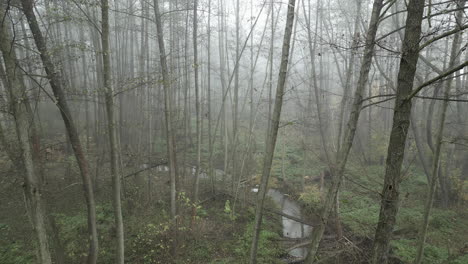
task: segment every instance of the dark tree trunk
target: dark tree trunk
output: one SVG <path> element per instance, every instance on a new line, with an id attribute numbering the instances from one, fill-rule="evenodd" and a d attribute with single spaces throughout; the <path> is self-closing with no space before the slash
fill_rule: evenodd
<path id="1" fill-rule="evenodd" d="M 419 46 L 424 6 L 424 0 L 413 0 L 409 2 L 404 38 L 402 46 L 402 56 L 400 62 L 394 111 L 393 122 L 387 154 L 386 166 L 384 183 L 382 193 L 381 206 L 372 254 L 372 263 L 377 264 L 384 264 L 388 262 L 389 246 L 396 220 L 399 204 L 399 187 L 401 180 L 401 169 L 405 151 L 406 140 L 410 123 L 411 107 L 411 99 L 406 98 L 411 94 L 419 55 Z"/>

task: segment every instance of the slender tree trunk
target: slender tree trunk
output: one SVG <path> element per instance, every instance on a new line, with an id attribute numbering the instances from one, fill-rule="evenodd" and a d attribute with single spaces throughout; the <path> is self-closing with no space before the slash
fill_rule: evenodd
<path id="1" fill-rule="evenodd" d="M 240 48 L 240 38 L 239 34 L 240 28 L 240 13 L 239 0 L 236 0 L 235 7 L 235 28 L 236 44 L 235 48 L 234 83 L 234 97 L 233 118 L 233 125 L 231 145 L 232 168 L 231 171 L 231 192 L 234 193 L 235 191 L 235 183 L 237 180 L 238 176 L 237 159 L 238 161 L 237 152 L 238 127 L 239 119 L 238 121 L 239 107 L 239 68 L 240 60 L 239 56 Z"/>
<path id="2" fill-rule="evenodd" d="M 191 117 L 191 113 L 189 107 L 189 91 L 190 87 L 189 78 L 189 62 L 188 58 L 189 38 L 189 28 L 188 26 L 185 29 L 184 62 L 184 86 L 185 84 L 184 91 L 184 149 L 188 149 L 190 145 L 190 141 L 191 135 L 190 136 Z M 184 151 L 183 156 L 183 164 L 182 175 L 184 182 L 186 179 L 187 154 L 187 151 Z M 185 24 L 188 25 L 189 22 L 189 10 L 187 9 Z"/>
<path id="3" fill-rule="evenodd" d="M 317 36 L 312 41 L 312 34 L 310 24 L 310 0 L 309 1 L 309 16 L 306 15 L 304 3 L 303 1 L 303 7 L 305 16 L 307 23 L 307 32 L 309 45 L 309 50 L 312 68 L 312 78 L 314 90 L 316 109 L 317 109 L 318 125 L 319 128 L 321 145 L 325 155 L 325 159 L 328 165 L 330 165 L 330 158 L 328 152 L 328 148 L 326 142 L 323 117 L 321 101 L 320 96 L 319 86 L 317 80 L 317 73 L 315 65 L 315 55 L 317 47 Z M 320 14 L 319 10 L 321 9 L 321 0 L 318 0 L 317 5 L 315 32 L 318 32 L 318 27 Z"/>
<path id="4" fill-rule="evenodd" d="M 426 120 L 426 136 L 427 144 L 429 147 L 432 153 L 434 153 L 434 147 L 432 131 L 432 124 L 436 100 L 432 100 L 429 104 Z M 434 89 L 432 97 L 437 97 L 443 85 L 440 82 Z M 444 56 L 443 65 L 443 69 L 447 69 L 447 56 Z M 446 40 L 444 54 L 448 54 L 448 37 Z M 435 71 L 439 74 L 441 74 L 441 72 Z M 433 70 L 435 70 L 434 67 Z M 425 61 L 427 60 L 422 60 Z"/>
<path id="5" fill-rule="evenodd" d="M 224 171 L 222 182 L 224 183 L 227 172 L 228 147 L 227 129 L 226 120 L 227 113 L 226 112 L 226 106 L 225 102 L 226 98 L 224 95 L 227 87 L 225 76 L 225 66 L 226 62 L 225 55 L 225 23 L 225 19 L 224 0 L 219 0 L 219 11 L 221 15 L 218 19 L 218 25 L 220 26 L 220 30 L 218 36 L 218 41 L 220 68 L 220 78 L 222 90 L 221 101 L 222 99 L 221 109 L 223 120 L 222 128 L 221 137 L 224 153 L 223 167 Z"/>
<path id="6" fill-rule="evenodd" d="M 88 77 L 87 60 L 87 56 L 85 52 L 85 49 L 82 49 L 81 55 L 82 69 L 83 73 L 82 92 L 84 94 L 85 106 L 85 113 L 86 145 L 86 149 L 88 153 L 90 150 L 90 115 L 89 102 L 91 90 L 89 86 Z M 84 34 L 83 28 L 81 26 L 79 29 L 80 42 L 83 44 L 85 43 Z"/>
<path id="7" fill-rule="evenodd" d="M 283 100 L 284 90 L 287 74 L 289 58 L 290 45 L 293 28 L 295 11 L 295 0 L 289 0 L 284 38 L 283 42 L 281 60 L 274 109 L 271 126 L 269 129 L 266 145 L 262 175 L 257 201 L 255 217 L 255 223 L 250 256 L 250 263 L 255 264 L 257 255 L 258 241 L 261 229 L 263 206 L 268 187 L 268 183 L 277 137 L 280 119 Z"/>
<path id="8" fill-rule="evenodd" d="M 343 179 L 344 171 L 349 153 L 354 139 L 361 110 L 362 100 L 369 75 L 373 54 L 375 44 L 375 40 L 378 27 L 380 14 L 383 6 L 383 0 L 375 0 L 373 6 L 372 13 L 366 37 L 364 55 L 362 61 L 361 68 L 352 107 L 340 149 L 337 153 L 337 158 L 336 167 L 331 172 L 333 178 L 331 186 L 327 193 L 323 207 L 320 213 L 320 221 L 317 227 L 313 228 L 310 249 L 310 250 L 306 258 L 306 263 L 313 263 L 315 260 L 319 244 L 328 221 L 329 216 L 335 202 L 339 188 Z"/>
<path id="9" fill-rule="evenodd" d="M 88 163 L 83 151 L 77 128 L 76 127 L 70 110 L 67 101 L 62 84 L 60 72 L 56 70 L 54 65 L 50 57 L 50 53 L 47 48 L 46 43 L 41 31 L 34 12 L 33 0 L 21 0 L 23 11 L 27 19 L 42 61 L 44 67 L 54 94 L 55 99 L 63 120 L 79 167 L 83 183 L 84 192 L 88 213 L 88 217 L 89 249 L 87 259 L 87 263 L 92 264 L 96 263 L 98 252 L 98 240 L 96 224 L 96 219 L 95 204 L 93 188 L 88 168 Z"/>
<path id="10" fill-rule="evenodd" d="M 10 103 L 14 118 L 17 138 L 20 151 L 20 160 L 17 164 L 22 164 L 20 173 L 24 174 L 24 180 L 23 189 L 26 200 L 26 207 L 33 226 L 38 243 L 38 262 L 42 264 L 51 264 L 52 262 L 49 247 L 46 226 L 47 221 L 42 194 L 40 180 L 37 174 L 37 170 L 36 165 L 33 159 L 34 153 L 30 139 L 31 127 L 30 122 L 32 118 L 28 109 L 29 100 L 27 98 L 26 88 L 21 76 L 19 74 L 20 70 L 15 51 L 12 47 L 12 38 L 10 37 L 7 13 L 5 3 L 0 3 L 0 50 L 3 56 L 3 60 L 5 64 L 5 72 L 8 85 L 6 87 L 9 91 Z"/>
<path id="11" fill-rule="evenodd" d="M 318 124 L 321 145 L 325 156 L 325 160 L 327 164 L 331 169 L 332 165 L 327 144 L 327 139 L 326 135 L 324 117 L 322 105 L 319 88 L 323 89 L 322 84 L 322 80 L 323 76 L 321 76 L 320 81 L 320 87 L 317 79 L 317 71 L 315 65 L 315 56 L 317 48 L 317 35 L 312 41 L 312 35 L 310 23 L 311 14 L 310 13 L 311 9 L 310 0 L 309 1 L 308 17 L 306 13 L 304 2 L 303 3 L 303 9 L 304 13 L 307 23 L 307 32 L 312 71 L 312 85 L 314 90 L 316 110 L 317 110 Z M 335 219 L 337 230 L 337 239 L 340 239 L 342 235 L 341 225 L 339 219 L 338 210 L 339 212 L 339 200 L 335 198 Z M 317 5 L 316 17 L 315 26 L 315 32 L 318 32 L 319 24 L 321 24 L 321 19 L 323 19 L 321 9 L 322 9 L 321 0 L 317 0 Z M 320 56 L 320 66 L 322 63 L 322 59 Z"/>
<path id="12" fill-rule="evenodd" d="M 198 4 L 198 0 L 195 0 L 193 10 L 193 40 L 194 60 L 195 94 L 196 116 L 196 126 L 197 148 L 196 164 L 195 175 L 193 201 L 197 202 L 199 198 L 199 178 L 201 159 L 201 123 L 200 100 L 199 82 L 198 61 L 198 49 L 197 45 L 198 23 L 197 12 Z"/>
<path id="13" fill-rule="evenodd" d="M 273 82 L 273 66 L 274 40 L 275 28 L 274 6 L 274 0 L 270 0 L 271 18 L 271 22 L 270 20 L 271 26 L 270 46 L 269 53 L 269 67 L 270 65 L 269 72 L 269 78 L 268 85 L 269 83 L 268 98 L 268 106 L 267 125 L 267 134 L 270 130 L 272 111 L 272 104 Z M 267 137 L 268 137 L 268 133 L 266 136 Z"/>
<path id="14" fill-rule="evenodd" d="M 32 144 L 33 148 L 33 158 L 37 168 L 37 171 L 41 184 L 47 183 L 44 172 L 44 165 L 42 161 L 41 149 L 40 134 L 42 131 L 37 101 L 38 103 L 40 99 L 40 94 L 41 90 L 32 78 L 33 77 L 29 76 L 29 82 L 30 86 L 25 88 L 33 90 L 33 103 L 36 103 L 34 112 L 30 102 L 26 102 L 26 110 L 28 111 L 30 119 L 33 124 L 30 134 Z M 27 37 L 24 38 L 25 46 L 25 51 L 26 59 L 30 57 L 31 48 L 30 43 Z M 34 73 L 34 68 L 32 64 L 28 62 L 27 69 L 29 74 Z M 21 19 L 21 29 L 25 37 L 27 35 L 23 19 Z"/>
<path id="15" fill-rule="evenodd" d="M 416 148 L 417 148 L 418 156 L 419 158 L 424 171 L 428 182 L 430 182 L 430 176 L 429 165 L 430 161 L 426 158 L 424 149 L 423 144 L 421 141 L 421 134 L 413 117 L 413 115 L 411 118 L 410 125 L 414 136 Z"/>
<path id="16" fill-rule="evenodd" d="M 410 121 L 411 111 L 411 100 L 406 97 L 411 94 L 413 84 L 419 55 L 419 46 L 424 6 L 424 0 L 413 0 L 409 2 L 408 11 L 402 48 L 402 55 L 399 70 L 393 121 L 388 150 L 384 182 L 382 193 L 381 207 L 379 217 L 372 253 L 372 263 L 377 264 L 386 264 L 388 261 L 390 242 L 398 211 L 399 203 L 399 187 L 401 180 L 401 169 L 405 151 L 406 140 Z"/>
<path id="17" fill-rule="evenodd" d="M 108 128 L 110 152 L 111 164 L 111 173 L 113 189 L 113 202 L 115 222 L 116 232 L 116 241 L 117 247 L 115 264 L 124 264 L 124 233 L 122 213 L 121 202 L 121 181 L 119 172 L 118 157 L 118 140 L 115 119 L 114 94 L 111 81 L 111 72 L 109 42 L 109 5 L 108 0 L 101 0 L 102 30 L 101 36 L 102 40 L 103 75 L 105 97 L 108 122 Z"/>
<path id="18" fill-rule="evenodd" d="M 249 92 L 250 90 L 249 97 L 250 95 L 249 104 L 249 108 L 250 112 L 249 119 L 249 131 L 252 131 L 254 124 L 253 125 L 254 119 L 254 104 L 253 100 L 254 82 L 254 65 L 253 38 L 251 38 L 250 41 L 250 66 L 249 87 Z M 253 0 L 250 0 L 250 13 L 251 21 L 250 25 L 253 31 Z"/>
<path id="19" fill-rule="evenodd" d="M 351 82 L 355 60 L 356 52 L 358 47 L 359 41 L 359 26 L 360 20 L 361 4 L 362 0 L 356 0 L 356 14 L 354 28 L 354 33 L 353 40 L 350 52 L 350 56 L 347 70 L 345 82 L 343 90 L 343 96 L 340 105 L 338 125 L 337 148 L 337 152 L 341 151 L 340 150 L 342 133 L 343 129 L 343 119 L 348 99 L 349 94 L 351 89 Z"/>
<path id="20" fill-rule="evenodd" d="M 446 114 L 449 102 L 448 100 L 452 82 L 452 76 L 449 76 L 445 84 L 444 99 L 445 99 L 442 103 L 442 107 L 440 110 L 440 118 L 439 125 L 437 129 L 435 150 L 432 162 L 432 168 L 429 191 L 426 199 L 423 224 L 422 229 L 420 232 L 419 243 L 415 261 L 414 264 L 420 264 L 423 260 L 425 240 L 426 240 L 427 232 L 429 224 L 429 218 L 431 211 L 437 184 L 436 185 L 440 162 L 440 156 L 442 145 L 443 134 L 445 123 Z M 461 36 L 461 31 L 455 34 L 452 44 L 449 66 L 451 69 L 455 64 L 457 59 L 460 46 Z M 456 15 L 456 24 L 461 25 L 463 17 L 463 9 L 460 9 Z M 464 8 L 466 0 L 458 0 L 456 3 L 458 8 Z"/>
<path id="21" fill-rule="evenodd" d="M 207 107 L 208 129 L 208 147 L 209 151 L 208 170 L 209 177 L 212 183 L 212 192 L 216 191 L 214 186 L 215 182 L 213 171 L 213 148 L 212 121 L 212 117 L 211 110 L 212 112 L 211 93 L 211 0 L 208 0 L 208 6 L 207 37 L 207 79 L 208 77 L 207 84 Z"/>
<path id="22" fill-rule="evenodd" d="M 165 118 L 166 132 L 167 148 L 167 152 L 170 168 L 170 190 L 171 212 L 172 221 L 176 219 L 176 187 L 175 183 L 177 175 L 177 167 L 176 154 L 173 125 L 173 112 L 171 99 L 170 95 L 171 91 L 171 82 L 169 75 L 167 64 L 161 18 L 159 10 L 159 0 L 154 0 L 154 5 L 155 19 L 157 30 L 157 37 L 159 49 L 160 61 L 162 73 L 164 96 Z"/>

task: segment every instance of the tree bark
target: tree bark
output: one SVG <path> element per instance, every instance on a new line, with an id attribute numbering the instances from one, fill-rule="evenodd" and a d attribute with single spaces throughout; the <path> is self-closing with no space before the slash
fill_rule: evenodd
<path id="1" fill-rule="evenodd" d="M 345 81 L 343 89 L 343 95 L 342 99 L 340 103 L 340 110 L 338 120 L 337 146 L 337 154 L 340 150 L 342 133 L 343 129 L 343 119 L 348 99 L 349 94 L 351 89 L 351 81 L 353 73 L 353 70 L 355 62 L 355 57 L 357 52 L 359 41 L 359 28 L 360 18 L 361 4 L 362 0 L 356 0 L 356 14 L 354 28 L 354 32 L 353 41 L 351 46 L 350 55 Z"/>
<path id="2" fill-rule="evenodd" d="M 236 0 L 235 7 L 235 33 L 236 39 L 235 54 L 234 83 L 234 97 L 233 120 L 233 128 L 231 144 L 232 165 L 231 176 L 231 180 L 232 192 L 235 192 L 235 183 L 238 177 L 239 177 L 237 168 L 238 166 L 238 157 L 237 153 L 238 149 L 238 145 L 237 141 L 238 137 L 238 126 L 239 122 L 238 118 L 239 112 L 239 84 L 240 50 L 240 38 L 239 34 L 240 28 L 240 4 L 239 0 Z"/>
<path id="3" fill-rule="evenodd" d="M 274 7 L 274 0 L 270 0 L 270 4 L 271 22 L 270 20 L 271 28 L 270 44 L 269 53 L 269 78 L 268 83 L 269 87 L 268 92 L 268 105 L 267 126 L 267 134 L 270 129 L 272 114 L 272 104 L 273 82 L 273 65 L 274 57 L 273 59 L 274 43 L 274 38 L 276 26 L 275 24 Z M 268 134 L 265 136 L 268 137 Z"/>
<path id="4" fill-rule="evenodd" d="M 272 120 L 267 139 L 261 182 L 258 195 L 255 216 L 255 224 L 250 255 L 250 263 L 255 264 L 257 252 L 259 235 L 260 236 L 263 209 L 263 205 L 268 188 L 268 184 L 277 137 L 282 106 L 289 59 L 289 54 L 291 38 L 293 29 L 295 8 L 295 0 L 289 0 L 285 30 L 282 51 L 281 61 L 277 87 L 276 96 Z"/>
<path id="5" fill-rule="evenodd" d="M 208 147 L 209 153 L 208 168 L 208 172 L 209 178 L 212 183 L 212 191 L 214 194 L 215 188 L 215 184 L 213 162 L 213 150 L 212 119 L 211 108 L 212 110 L 211 95 L 211 0 L 208 0 L 208 6 L 207 37 L 207 80 L 207 107 L 208 129 Z"/>
<path id="6" fill-rule="evenodd" d="M 332 184 L 327 193 L 323 207 L 320 213 L 320 217 L 321 221 L 317 227 L 313 229 L 310 250 L 306 258 L 306 263 L 313 263 L 315 260 L 321 238 L 327 224 L 330 213 L 335 203 L 335 200 L 344 175 L 344 171 L 349 153 L 354 139 L 361 109 L 365 86 L 366 86 L 372 61 L 376 35 L 379 23 L 379 19 L 383 4 L 383 0 L 375 0 L 373 6 L 371 18 L 367 32 L 364 54 L 356 90 L 354 96 L 353 104 L 344 135 L 343 141 L 339 150 L 336 155 L 337 159 L 336 164 L 332 171 Z"/>
<path id="7" fill-rule="evenodd" d="M 422 230 L 420 232 L 419 242 L 416 257 L 414 264 L 420 264 L 423 260 L 425 239 L 426 240 L 429 223 L 429 218 L 431 211 L 435 193 L 440 163 L 440 156 L 442 145 L 443 134 L 445 123 L 446 114 L 449 102 L 448 100 L 452 82 L 452 79 L 450 75 L 445 84 L 444 99 L 445 99 L 442 103 L 442 107 L 440 110 L 440 118 L 437 130 L 435 146 L 432 162 L 432 169 L 430 181 L 429 191 L 426 198 Z M 461 32 L 457 32 L 454 37 L 452 44 L 449 66 L 449 68 L 453 67 L 457 59 L 460 46 Z M 456 18 L 456 24 L 461 25 L 463 14 L 463 9 L 457 11 Z M 456 3 L 458 8 L 464 8 L 466 0 L 458 0 Z"/>
<path id="8" fill-rule="evenodd" d="M 8 27 L 7 7 L 3 2 L 0 6 L 0 39 L 0 48 L 5 66 L 5 70 L 9 93 L 11 108 L 14 118 L 17 138 L 20 151 L 20 162 L 12 161 L 17 164 L 21 164 L 21 172 L 24 176 L 23 190 L 26 198 L 26 205 L 27 211 L 32 223 L 38 243 L 39 258 L 38 262 L 42 264 L 51 264 L 52 262 L 49 247 L 46 226 L 47 221 L 42 194 L 40 180 L 37 174 L 37 170 L 36 165 L 33 159 L 33 150 L 30 137 L 30 128 L 34 126 L 29 123 L 32 119 L 27 108 L 29 103 L 25 87 L 22 78 L 19 74 L 21 71 L 18 66 L 19 65 L 14 48 L 11 44 L 13 43 Z"/>
<path id="9" fill-rule="evenodd" d="M 177 175 L 177 167 L 176 154 L 173 125 L 173 115 L 172 104 L 170 96 L 171 90 L 171 82 L 169 75 L 167 64 L 161 18 L 159 10 L 159 0 L 154 0 L 155 21 L 157 29 L 157 38 L 159 49 L 160 61 L 162 73 L 164 96 L 165 117 L 167 148 L 167 152 L 170 168 L 170 192 L 171 214 L 172 220 L 175 220 L 177 212 L 176 205 L 176 187 L 175 183 Z"/>
<path id="10" fill-rule="evenodd" d="M 408 5 L 408 11 L 402 48 L 402 54 L 398 78 L 395 104 L 393 122 L 387 155 L 384 183 L 382 192 L 381 207 L 379 217 L 372 253 L 372 263 L 377 264 L 386 264 L 388 261 L 390 242 L 398 211 L 399 203 L 399 187 L 401 180 L 401 169 L 405 151 L 406 140 L 410 123 L 411 107 L 411 100 L 406 97 L 411 94 L 413 84 L 419 55 L 419 45 L 424 6 L 424 0 L 411 0 Z"/>
<path id="11" fill-rule="evenodd" d="M 199 198 L 199 178 L 201 159 L 201 123 L 200 100 L 199 82 L 198 61 L 198 43 L 197 39 L 198 29 L 198 20 L 197 16 L 198 0 L 195 0 L 193 10 L 193 43 L 194 59 L 195 95 L 196 117 L 196 129 L 197 145 L 196 164 L 194 186 L 193 202 L 197 202 Z"/>
<path id="12" fill-rule="evenodd" d="M 87 259 L 87 263 L 92 264 L 96 263 L 98 252 L 98 240 L 96 224 L 95 202 L 93 188 L 88 168 L 88 163 L 83 151 L 77 128 L 76 127 L 69 107 L 67 101 L 62 84 L 60 72 L 56 69 L 52 61 L 45 41 L 34 13 L 34 6 L 32 0 L 21 0 L 23 11 L 28 21 L 29 26 L 32 32 L 35 42 L 40 54 L 41 60 L 46 72 L 49 82 L 54 94 L 55 100 L 65 125 L 68 137 L 70 140 L 81 174 L 88 213 L 88 217 L 89 249 Z"/>
<path id="13" fill-rule="evenodd" d="M 115 263 L 120 264 L 124 264 L 124 233 L 122 213 L 121 202 L 121 182 L 118 161 L 118 141 L 115 120 L 114 94 L 111 82 L 111 70 L 109 48 L 109 5 L 108 0 L 101 0 L 102 31 L 101 35 L 102 47 L 103 69 L 103 75 L 105 99 L 106 103 L 108 131 L 109 137 L 110 154 L 111 164 L 110 163 L 113 191 L 113 197 L 112 201 L 114 209 L 114 213 L 116 232 L 116 245 L 117 247 Z"/>
<path id="14" fill-rule="evenodd" d="M 307 28 L 308 44 L 312 69 L 312 81 L 313 83 L 315 103 L 317 112 L 319 133 L 320 133 L 320 139 L 322 148 L 325 155 L 326 164 L 330 165 L 330 159 L 327 145 L 326 140 L 324 126 L 321 100 L 320 98 L 319 85 L 317 81 L 317 73 L 315 65 L 315 57 L 317 46 L 317 35 L 312 41 L 312 35 L 310 23 L 310 17 L 311 19 L 310 10 L 310 0 L 309 1 L 309 14 L 307 17 L 305 10 L 304 1 L 303 4 L 303 9 L 306 21 L 307 21 Z M 317 6 L 315 32 L 319 31 L 318 30 L 319 18 L 321 15 L 319 11 L 321 8 L 321 0 L 317 0 Z"/>

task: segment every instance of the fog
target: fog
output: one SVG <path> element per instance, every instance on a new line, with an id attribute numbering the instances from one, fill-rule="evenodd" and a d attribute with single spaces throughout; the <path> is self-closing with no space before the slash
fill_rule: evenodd
<path id="1" fill-rule="evenodd" d="M 467 9 L 465 0 L 386 0 L 232 0 L 112 0 L 14 0 L 0 2 L 0 238 L 0 263 L 378 263 L 465 263 L 467 230 L 468 130 L 468 94 Z"/>

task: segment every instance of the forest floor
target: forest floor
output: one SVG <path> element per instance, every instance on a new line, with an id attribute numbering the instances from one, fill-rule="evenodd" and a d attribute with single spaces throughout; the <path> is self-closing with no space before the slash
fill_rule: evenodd
<path id="1" fill-rule="evenodd" d="M 202 188 L 201 205 L 195 205 L 189 200 L 190 192 L 185 192 L 192 184 L 189 178 L 186 182 L 185 188 L 179 194 L 179 216 L 175 227 L 169 217 L 169 195 L 167 185 L 168 174 L 151 170 L 127 179 L 124 183 L 123 204 L 123 211 L 125 230 L 126 263 L 144 264 L 149 263 L 172 263 L 181 264 L 198 263 L 247 263 L 253 227 L 254 209 L 251 205 L 239 202 L 233 207 L 232 197 L 221 194 L 213 195 L 208 188 Z M 86 253 L 86 232 L 87 228 L 86 211 L 78 170 L 72 158 L 56 160 L 47 164 L 47 183 L 43 191 L 49 217 L 53 224 L 49 234 L 55 263 L 81 263 Z M 5 163 L 0 165 L 6 176 L 2 180 L 0 195 L 0 238 L 0 264 L 24 264 L 34 263 L 34 242 L 31 238 L 32 230 L 25 212 L 21 187 L 21 179 Z M 111 202 L 111 179 L 107 176 L 102 176 L 99 180 L 98 189 L 96 193 L 98 226 L 100 245 L 99 263 L 112 264 L 114 257 L 113 213 Z M 270 215 L 265 218 L 259 246 L 259 263 L 281 263 L 280 259 L 285 253 L 280 246 L 281 223 L 279 215 Z M 148 192 L 147 178 L 150 174 L 152 181 L 151 193 Z M 100 175 L 108 175 L 107 168 L 102 168 Z M 177 252 L 172 251 L 175 242 L 177 246 Z M 201 186 L 209 186 L 202 179 Z M 128 171 L 135 171 L 139 168 L 129 168 Z M 274 203 L 270 201 L 268 206 L 275 207 Z"/>
<path id="2" fill-rule="evenodd" d="M 135 264 L 158 263 L 242 264 L 247 263 L 250 247 L 254 215 L 254 208 L 250 203 L 237 202 L 234 207 L 232 197 L 222 194 L 212 195 L 209 180 L 201 180 L 201 205 L 195 205 L 190 201 L 191 179 L 182 182 L 185 186 L 179 196 L 179 216 L 176 227 L 170 221 L 169 210 L 168 178 L 166 174 L 149 170 L 124 180 L 123 207 L 125 230 L 126 262 Z M 343 263 L 367 263 L 377 220 L 380 200 L 379 192 L 382 180 L 383 165 L 360 165 L 351 161 L 340 196 L 340 214 L 344 232 L 343 238 L 337 242 L 334 236 L 336 231 L 334 221 L 330 222 L 320 248 L 321 263 L 335 263 L 338 258 Z M 81 263 L 86 251 L 86 218 L 84 200 L 77 168 L 71 156 L 58 158 L 48 162 L 45 167 L 47 182 L 44 189 L 44 197 L 47 203 L 47 212 L 52 223 L 50 232 L 54 258 L 63 263 Z M 0 183 L 0 260 L 0 264 L 19 264 L 34 263 L 34 241 L 31 237 L 32 230 L 25 212 L 20 177 L 11 169 L 10 165 L 3 156 L 0 160 L 0 170 L 4 176 Z M 466 239 L 468 235 L 468 213 L 461 204 L 444 210 L 436 203 L 431 219 L 424 264 L 467 264 L 468 260 Z M 411 168 L 407 171 L 402 187 L 403 197 L 392 247 L 392 263 L 411 263 L 416 251 L 417 231 L 422 219 L 426 183 L 424 174 L 416 168 Z M 305 219 L 314 219 L 319 208 L 321 195 L 317 182 L 309 178 L 304 186 L 295 171 L 294 158 L 292 153 L 288 158 L 282 177 L 278 167 L 279 157 L 275 160 L 271 187 L 280 189 L 302 204 Z M 108 170 L 103 166 L 98 180 L 97 201 L 98 225 L 100 241 L 99 263 L 113 263 L 114 250 L 113 217 L 111 202 L 111 183 Z M 281 246 L 281 216 L 273 214 L 265 215 L 259 248 L 259 263 L 281 263 L 287 254 Z M 324 165 L 317 160 L 311 160 L 314 170 L 309 174 L 317 176 L 323 171 Z M 124 175 L 137 170 L 136 166 L 125 169 Z M 269 200 L 267 206 L 275 209 L 275 204 Z M 176 243 L 178 251 L 171 250 Z M 153 180 L 148 185 L 148 175 Z"/>
<path id="3" fill-rule="evenodd" d="M 339 255 L 342 263 L 368 263 L 380 208 L 380 193 L 383 180 L 384 165 L 360 165 L 356 162 L 350 162 L 345 176 L 345 180 L 340 193 L 340 220 L 343 227 L 343 238 L 334 245 L 330 243 L 321 246 L 322 258 L 330 257 L 326 252 L 335 246 L 335 252 L 341 252 Z M 446 208 L 442 207 L 439 200 L 437 200 L 431 214 L 423 264 L 468 264 L 468 211 L 463 203 Z M 406 172 L 401 189 L 402 197 L 391 249 L 391 263 L 412 263 L 416 254 L 418 239 L 418 231 L 423 221 L 424 205 L 427 182 L 424 173 L 416 167 L 410 167 Z M 317 183 L 308 183 L 297 199 L 303 203 L 304 208 L 309 208 L 309 215 L 320 209 L 320 198 L 323 194 L 319 193 Z M 327 231 L 335 235 L 336 224 L 333 215 Z"/>

